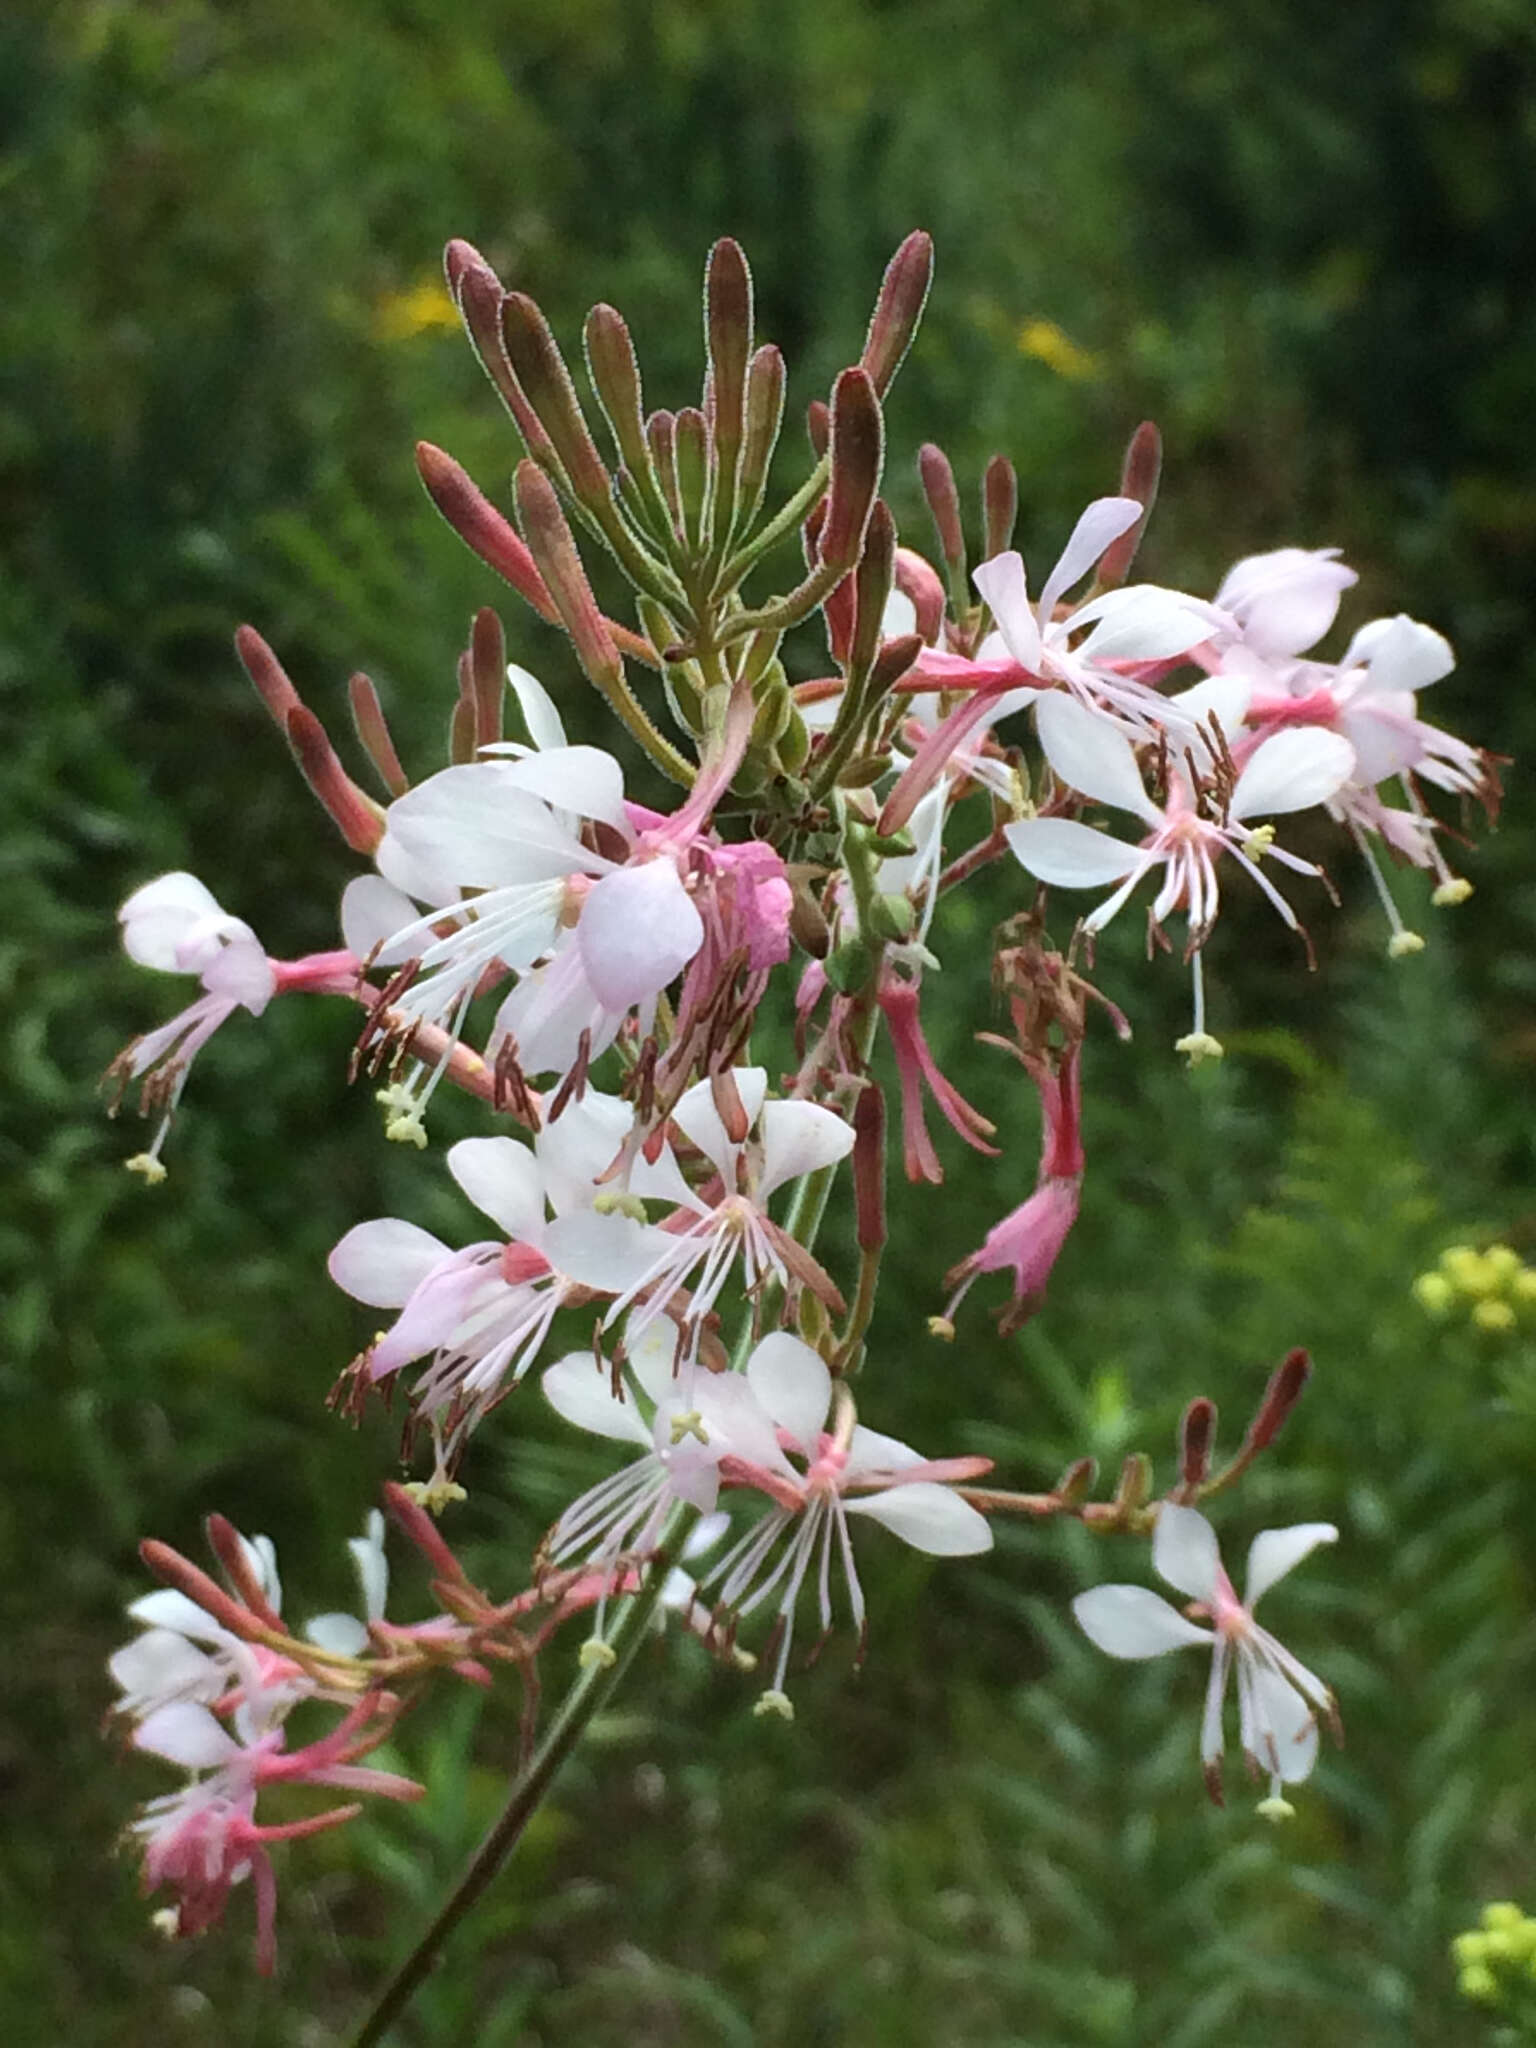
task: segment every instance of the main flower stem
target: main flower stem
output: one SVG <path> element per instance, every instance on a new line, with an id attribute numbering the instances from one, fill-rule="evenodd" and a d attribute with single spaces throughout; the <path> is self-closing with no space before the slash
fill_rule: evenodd
<path id="1" fill-rule="evenodd" d="M 592 1721 L 602 1711 L 622 1681 L 645 1636 L 667 1578 L 697 1517 L 697 1511 L 680 1505 L 643 1586 L 627 1604 L 614 1631 L 614 1663 L 585 1669 L 567 1694 L 531 1758 L 514 1780 L 504 1809 L 480 1845 L 449 1898 L 385 1988 L 353 2042 L 353 2048 L 376 2048 L 437 1962 L 438 1955 L 458 1924 L 467 1916 L 511 1854 L 561 1768 Z"/>

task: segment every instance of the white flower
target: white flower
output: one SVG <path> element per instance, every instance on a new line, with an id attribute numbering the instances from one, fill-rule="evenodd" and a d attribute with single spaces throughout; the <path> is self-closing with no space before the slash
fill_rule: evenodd
<path id="1" fill-rule="evenodd" d="M 1239 560 L 1227 574 L 1215 596 L 1215 605 L 1230 614 L 1240 629 L 1243 644 L 1263 657 L 1294 656 L 1313 646 L 1333 625 L 1342 592 L 1358 581 L 1356 573 L 1338 559 L 1339 550 L 1331 548 L 1312 550 L 1287 547 Z"/>
<path id="2" fill-rule="evenodd" d="M 1260 1533 L 1250 1547 L 1244 1596 L 1240 1602 L 1221 1564 L 1215 1533 L 1205 1517 L 1193 1509 L 1166 1503 L 1160 1508 L 1153 1541 L 1153 1564 L 1162 1578 L 1205 1611 L 1213 1627 L 1201 1628 L 1148 1588 L 1121 1584 L 1104 1585 L 1078 1596 L 1071 1605 L 1077 1622 L 1096 1646 L 1117 1659 L 1147 1659 L 1193 1643 L 1212 1645 L 1213 1659 L 1201 1728 L 1201 1757 L 1212 1798 L 1221 1803 L 1222 1717 L 1228 1672 L 1235 1667 L 1241 1744 L 1251 1768 L 1269 1773 L 1274 1787 L 1306 1779 L 1317 1757 L 1317 1715 L 1336 1716 L 1330 1689 L 1253 1619 L 1258 1599 L 1319 1545 L 1337 1541 L 1337 1527 L 1326 1523 L 1306 1523 Z"/>

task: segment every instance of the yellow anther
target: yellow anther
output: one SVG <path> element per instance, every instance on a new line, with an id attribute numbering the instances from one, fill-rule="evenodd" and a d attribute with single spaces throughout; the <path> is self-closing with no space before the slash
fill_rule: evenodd
<path id="1" fill-rule="evenodd" d="M 750 1672 L 756 1668 L 758 1660 L 754 1653 L 732 1645 L 731 1654 L 732 1661 L 735 1668 L 744 1672 Z"/>
<path id="2" fill-rule="evenodd" d="M 1195 1031 L 1175 1041 L 1175 1050 L 1186 1057 L 1191 1068 L 1197 1067 L 1209 1060 L 1218 1061 L 1224 1057 L 1224 1047 L 1218 1039 L 1205 1031 Z"/>
<path id="3" fill-rule="evenodd" d="M 125 1169 L 142 1177 L 147 1186 L 157 1186 L 167 1179 L 167 1169 L 158 1157 L 148 1152 L 141 1152 L 125 1161 Z"/>
<path id="4" fill-rule="evenodd" d="M 930 1336 L 947 1343 L 953 1342 L 956 1334 L 955 1324 L 947 1317 L 935 1314 L 927 1318 L 927 1328 Z"/>
<path id="5" fill-rule="evenodd" d="M 418 1111 L 413 1109 L 389 1119 L 385 1127 L 385 1138 L 391 1142 L 412 1144 L 419 1149 L 426 1149 L 428 1142 L 426 1128 Z"/>
<path id="6" fill-rule="evenodd" d="M 1266 823 L 1256 827 L 1244 842 L 1241 851 L 1250 860 L 1256 863 L 1260 861 L 1273 845 L 1276 836 L 1275 827 L 1271 824 Z"/>
<path id="7" fill-rule="evenodd" d="M 701 1413 L 697 1409 L 673 1416 L 670 1425 L 670 1442 L 675 1446 L 688 1436 L 694 1436 L 701 1445 L 707 1445 L 710 1441 Z"/>
<path id="8" fill-rule="evenodd" d="M 1409 929 L 1403 929 L 1394 933 L 1389 940 L 1387 948 L 1388 958 L 1395 960 L 1415 955 L 1425 950 L 1425 941 L 1421 935 Z"/>
<path id="9" fill-rule="evenodd" d="M 1434 907 L 1456 907 L 1467 901 L 1474 892 L 1472 883 L 1461 877 L 1450 877 L 1436 887 L 1431 896 L 1431 902 Z"/>
<path id="10" fill-rule="evenodd" d="M 787 1721 L 794 1720 L 794 1708 L 792 1702 L 785 1693 L 777 1689 L 768 1689 L 763 1692 L 754 1703 L 753 1712 L 756 1717 L 777 1716 Z"/>
<path id="11" fill-rule="evenodd" d="M 406 1482 L 402 1490 L 418 1505 L 436 1517 L 440 1517 L 445 1507 L 468 1499 L 467 1490 L 441 1473 L 435 1473 L 430 1480 Z"/>
<path id="12" fill-rule="evenodd" d="M 604 1190 L 598 1193 L 592 1203 L 593 1212 L 600 1215 L 621 1214 L 643 1223 L 647 1220 L 643 1201 L 636 1195 L 620 1189 Z"/>
<path id="13" fill-rule="evenodd" d="M 583 1670 L 610 1669 L 617 1661 L 617 1653 L 610 1644 L 600 1637 L 595 1636 L 583 1641 L 578 1654 L 578 1663 Z"/>
<path id="14" fill-rule="evenodd" d="M 1257 1803 L 1256 1812 L 1275 1825 L 1294 1819 L 1296 1810 L 1292 1804 L 1278 1794 L 1272 1794 Z"/>

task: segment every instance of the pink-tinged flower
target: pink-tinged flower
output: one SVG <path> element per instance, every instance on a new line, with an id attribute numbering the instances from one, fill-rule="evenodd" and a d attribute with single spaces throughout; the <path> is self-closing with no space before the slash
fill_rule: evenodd
<path id="1" fill-rule="evenodd" d="M 1165 1502 L 1159 1509 L 1153 1542 L 1153 1564 L 1162 1578 L 1199 1607 L 1212 1626 L 1200 1627 L 1147 1587 L 1118 1584 L 1101 1586 L 1079 1596 L 1071 1603 L 1075 1618 L 1093 1643 L 1112 1657 L 1140 1660 L 1196 1643 L 1212 1646 L 1213 1658 L 1200 1735 L 1201 1760 L 1212 1799 L 1222 1804 L 1223 1706 L 1229 1672 L 1235 1668 L 1241 1744 L 1251 1771 L 1269 1773 L 1274 1797 L 1280 1785 L 1305 1780 L 1316 1762 L 1319 1714 L 1336 1723 L 1336 1707 L 1330 1689 L 1253 1619 L 1257 1600 L 1318 1546 L 1338 1540 L 1335 1525 L 1306 1523 L 1260 1533 L 1250 1547 L 1244 1597 L 1240 1602 L 1222 1566 L 1215 1532 L 1197 1510 Z"/>
<path id="2" fill-rule="evenodd" d="M 630 1192 L 676 1205 L 663 1226 L 642 1226 L 644 1239 L 625 1273 L 619 1274 L 593 1225 L 608 1219 L 585 1216 L 559 1223 L 551 1230 L 565 1271 L 588 1286 L 616 1294 L 604 1327 L 628 1311 L 628 1339 L 634 1343 L 673 1303 L 678 1290 L 691 1284 L 691 1296 L 681 1314 L 689 1367 L 705 1320 L 738 1263 L 748 1293 L 772 1278 L 792 1294 L 806 1284 L 835 1304 L 837 1291 L 817 1263 L 768 1216 L 767 1204 L 777 1188 L 847 1157 L 855 1139 L 852 1125 L 829 1109 L 798 1100 L 768 1100 L 765 1068 L 730 1068 L 719 1085 L 733 1096 L 733 1129 L 728 1129 L 716 1101 L 716 1085 L 705 1080 L 684 1091 L 671 1119 L 715 1172 L 700 1190 L 688 1185 L 669 1146 L 663 1148 L 653 1166 L 640 1159 L 630 1173 Z"/>
<path id="3" fill-rule="evenodd" d="M 1357 582 L 1357 574 L 1338 559 L 1340 550 L 1287 547 L 1242 559 L 1229 570 L 1215 596 L 1215 604 L 1237 624 L 1243 645 L 1264 658 L 1298 655 L 1321 639 L 1334 623 L 1342 592 Z"/>
<path id="4" fill-rule="evenodd" d="M 143 1080 L 142 1108 L 162 1112 L 151 1147 L 127 1163 L 153 1185 L 166 1177 L 159 1155 L 193 1060 L 208 1038 L 240 1007 L 259 1017 L 279 985 L 275 971 L 250 926 L 224 912 L 206 887 L 189 873 L 176 870 L 142 886 L 125 901 L 117 914 L 125 950 L 139 965 L 198 976 L 203 994 L 166 1024 L 132 1041 L 108 1070 L 123 1088 L 132 1080 Z"/>
<path id="5" fill-rule="evenodd" d="M 875 995 L 885 1022 L 897 1070 L 902 1116 L 904 1169 L 909 1180 L 941 1183 L 944 1173 L 926 1127 L 923 1104 L 925 1087 L 954 1131 L 974 1150 L 997 1157 L 997 1148 L 986 1141 L 995 1133 L 995 1126 L 962 1096 L 938 1065 L 923 1031 L 920 1010 L 920 982 L 883 970 Z"/>
<path id="6" fill-rule="evenodd" d="M 1005 1335 L 1018 1327 L 1039 1309 L 1051 1273 L 1077 1217 L 1084 1162 L 1080 1123 L 1080 1044 L 1065 1054 L 1054 1072 L 1042 1059 L 1027 1062 L 1042 1102 L 1042 1149 L 1036 1188 L 1026 1201 L 990 1229 L 980 1248 L 958 1264 L 946 1278 L 956 1288 L 943 1315 L 951 1323 L 960 1303 L 980 1274 L 1008 1269 L 1013 1271 L 1013 1301 L 1000 1322 Z"/>
<path id="7" fill-rule="evenodd" d="M 506 1234 L 453 1251 L 429 1233 L 402 1219 L 383 1218 L 353 1227 L 335 1247 L 328 1262 L 332 1279 L 357 1300 L 401 1313 L 366 1355 L 366 1377 L 374 1383 L 425 1356 L 432 1360 L 412 1393 L 416 1408 L 459 1445 L 508 1385 L 516 1382 L 537 1355 L 560 1308 L 583 1290 L 616 1293 L 648 1268 L 652 1250 L 646 1227 L 621 1213 L 595 1213 L 600 1177 L 613 1162 L 632 1126 L 628 1105 L 590 1091 L 540 1132 L 534 1150 L 508 1136 L 463 1140 L 448 1150 L 448 1167 L 464 1194 Z M 560 1233 L 579 1217 L 583 1270 L 599 1276 L 576 1279 L 562 1253 Z"/>
<path id="8" fill-rule="evenodd" d="M 818 1610 L 823 1637 L 833 1626 L 831 1583 L 834 1550 L 845 1582 L 849 1615 L 862 1644 L 866 1613 L 849 1530 L 850 1516 L 877 1521 L 914 1548 L 939 1556 L 973 1555 L 992 1548 L 992 1531 L 984 1516 L 953 1489 L 955 1483 L 979 1477 L 991 1468 L 986 1458 L 925 1459 L 909 1446 L 857 1424 L 847 1387 L 834 1381 L 820 1356 L 795 1336 L 781 1330 L 761 1340 L 747 1363 L 744 1379 L 758 1407 L 776 1427 L 781 1457 L 759 1461 L 726 1453 L 719 1471 L 726 1484 L 753 1488 L 769 1496 L 770 1510 L 700 1579 L 700 1591 L 711 1593 L 733 1625 L 776 1595 L 776 1656 L 769 1688 L 758 1702 L 758 1712 L 793 1713 L 783 1687 L 791 1652 L 796 1604 L 809 1569 L 816 1566 Z"/>
<path id="9" fill-rule="evenodd" d="M 1057 618 L 1057 603 L 1089 573 L 1110 546 L 1143 516 L 1144 508 L 1137 499 L 1114 497 L 1095 501 L 1086 508 L 1032 608 L 1022 556 L 1010 549 L 976 568 L 973 580 L 990 608 L 1009 653 L 1025 674 L 1044 684 L 1061 684 L 1090 704 L 1105 704 L 1140 727 L 1165 722 L 1168 703 L 1131 673 L 1139 664 L 1159 665 L 1190 652 L 1225 622 L 1217 608 L 1185 594 L 1152 585 L 1132 585 L 1106 591 Z"/>
<path id="10" fill-rule="evenodd" d="M 1130 845 L 1075 820 L 1053 817 L 1024 820 L 1005 828 L 1009 844 L 1022 865 L 1047 885 L 1080 889 L 1119 884 L 1082 922 L 1088 932 L 1103 930 L 1147 874 L 1161 868 L 1164 878 L 1149 913 L 1156 928 L 1176 909 L 1184 911 L 1195 978 L 1196 1018 L 1190 1040 L 1180 1041 L 1194 1056 L 1220 1049 L 1205 1032 L 1199 951 L 1214 925 L 1220 902 L 1215 862 L 1227 854 L 1254 879 L 1290 929 L 1300 930 L 1295 913 L 1258 866 L 1266 854 L 1297 873 L 1320 875 L 1316 865 L 1273 845 L 1273 830 L 1254 821 L 1327 803 L 1354 772 L 1354 752 L 1342 735 L 1313 728 L 1281 731 L 1252 749 L 1216 816 L 1177 765 L 1169 762 L 1167 800 L 1159 806 L 1147 792 L 1133 751 L 1120 731 L 1076 701 L 1060 694 L 1042 700 L 1037 713 L 1042 744 L 1057 779 L 1081 796 L 1130 813 L 1148 829 L 1139 845 Z"/>
<path id="11" fill-rule="evenodd" d="M 169 1884 L 178 1893 L 176 1931 L 182 1937 L 198 1933 L 221 1918 L 232 1887 L 253 1878 L 257 1909 L 257 1963 L 264 1975 L 274 1967 L 276 1886 L 267 1848 L 271 1842 L 309 1835 L 354 1817 L 360 1809 L 356 1802 L 307 1819 L 274 1826 L 256 1824 L 255 1809 L 261 1788 L 272 1783 L 301 1783 L 398 1799 L 418 1799 L 426 1789 L 407 1778 L 359 1765 L 356 1760 L 385 1740 L 393 1714 L 379 1695 L 361 1700 L 330 1734 L 300 1750 L 285 1754 L 281 1731 L 270 1731 L 247 1743 L 236 1739 L 204 1706 L 185 1701 L 167 1705 L 150 1714 L 134 1731 L 133 1746 L 191 1771 L 193 1780 L 181 1791 L 150 1802 L 130 1830 L 143 1846 L 145 1891 Z"/>

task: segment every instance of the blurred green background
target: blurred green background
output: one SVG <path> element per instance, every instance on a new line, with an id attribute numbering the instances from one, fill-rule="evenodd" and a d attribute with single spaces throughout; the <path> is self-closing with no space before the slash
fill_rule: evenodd
<path id="1" fill-rule="evenodd" d="M 351 667 L 372 672 L 418 772 L 440 760 L 456 651 L 477 604 L 500 607 L 519 657 L 575 703 L 572 663 L 438 522 L 414 481 L 412 439 L 437 440 L 505 502 L 511 432 L 432 288 L 441 243 L 462 233 L 543 304 L 567 346 L 599 296 L 625 309 L 657 401 L 686 403 L 699 376 L 698 273 L 711 238 L 735 233 L 755 263 L 761 328 L 790 354 L 792 425 L 858 347 L 881 264 L 914 224 L 937 237 L 937 287 L 891 406 L 888 493 L 909 541 L 928 546 L 913 456 L 938 438 L 971 492 L 996 448 L 1019 464 L 1025 554 L 1044 564 L 1142 416 L 1161 421 L 1169 456 L 1143 572 L 1203 592 L 1246 550 L 1339 544 L 1362 573 L 1348 622 L 1403 608 L 1444 628 L 1461 657 L 1431 715 L 1509 755 L 1536 748 L 1526 586 L 1536 522 L 1528 443 L 1536 396 L 1536 25 L 1520 0 L 1163 0 L 952 0 L 391 0 L 19 0 L 0 20 L 0 789 L 5 1076 L 0 1224 L 1 2028 L 12 2042 L 326 2045 L 345 2033 L 495 1809 L 513 1743 L 509 1708 L 443 1698 L 401 1732 L 435 1798 L 287 1855 L 276 1982 L 251 1974 L 247 1894 L 221 1934 L 173 1949 L 151 1936 L 116 1830 L 167 1778 L 100 1739 L 141 1533 L 193 1548 L 209 1507 L 277 1539 L 297 1613 L 348 1594 L 341 1551 L 394 1452 L 387 1422 L 352 1433 L 320 1401 L 365 1331 L 323 1274 L 328 1245 L 361 1216 L 400 1212 L 458 1238 L 468 1222 L 435 1162 L 383 1145 L 368 1095 L 344 1087 L 350 1020 L 320 1003 L 235 1022 L 200 1061 L 155 1194 L 121 1171 L 137 1133 L 102 1116 L 95 1083 L 116 1049 L 182 997 L 117 957 L 112 909 L 142 879 L 189 865 L 280 954 L 327 944 L 347 863 L 231 658 L 231 626 L 255 619 L 336 731 Z M 1363 875 L 1345 858 L 1310 978 L 1274 919 L 1236 904 L 1210 957 L 1226 1067 L 1188 1077 L 1167 1049 L 1185 1013 L 1183 976 L 1106 947 L 1103 981 L 1135 1013 L 1135 1044 L 1089 1043 L 1085 1211 L 1041 1320 L 1003 1342 L 979 1287 L 951 1350 L 924 1336 L 942 1275 L 1033 1176 L 1034 1108 L 1006 1061 L 968 1045 L 989 1007 L 988 931 L 1019 899 L 1007 875 L 941 925 L 936 1040 L 1014 1143 L 996 1166 L 944 1146 L 950 1179 L 903 1201 L 871 1374 L 872 1419 L 934 1451 L 985 1448 L 1015 1484 L 1042 1485 L 1073 1455 L 1168 1454 L 1182 1401 L 1208 1391 L 1237 1431 L 1280 1352 L 1308 1344 L 1319 1379 L 1279 1450 L 1220 1513 L 1231 1550 L 1275 1519 L 1337 1518 L 1343 1539 L 1272 1599 L 1271 1625 L 1338 1686 L 1349 1731 L 1282 1830 L 1204 1806 L 1194 1754 L 1198 1666 L 1108 1667 L 1064 1618 L 1078 1584 L 1147 1573 L 1136 1546 L 1011 1527 L 980 1567 L 867 1546 L 873 1654 L 856 1679 L 843 1641 L 797 1682 L 798 1721 L 763 1723 L 691 1647 L 649 1660 L 398 2037 L 402 2043 L 842 2044 L 852 2048 L 1482 2042 L 1490 2023 L 1458 1997 L 1446 1944 L 1491 1895 L 1536 1900 L 1535 1337 L 1430 1322 L 1409 1289 L 1446 1244 L 1504 1239 L 1532 1255 L 1533 817 L 1518 778 L 1501 829 L 1463 862 L 1478 892 L 1461 911 L 1431 912 L 1419 876 L 1396 882 L 1426 954 L 1391 966 Z M 481 1435 L 456 1531 L 477 1571 L 510 1589 L 558 1504 L 600 1469 L 527 1391 Z M 425 1586 L 402 1563 L 395 1613 L 424 1612 Z"/>

